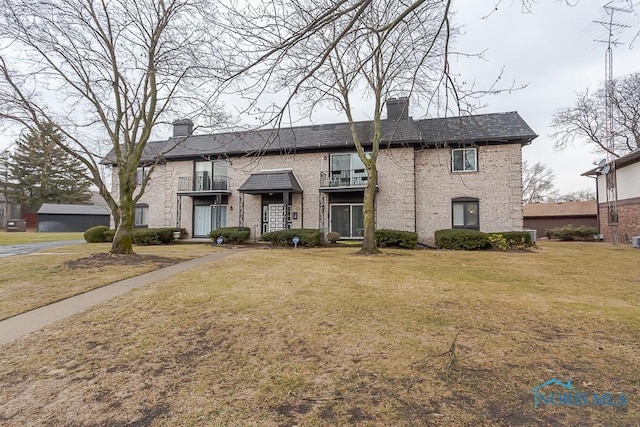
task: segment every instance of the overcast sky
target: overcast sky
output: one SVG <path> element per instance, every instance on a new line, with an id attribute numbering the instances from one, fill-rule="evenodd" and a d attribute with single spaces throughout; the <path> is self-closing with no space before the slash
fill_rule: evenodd
<path id="1" fill-rule="evenodd" d="M 557 178 L 555 187 L 563 193 L 583 189 L 594 189 L 593 180 L 579 175 L 591 168 L 593 161 L 604 156 L 592 152 L 588 146 L 578 144 L 561 152 L 554 152 L 550 124 L 552 115 L 558 108 L 567 107 L 574 103 L 578 92 L 597 88 L 604 79 L 606 45 L 593 40 L 606 39 L 607 33 L 603 25 L 592 23 L 607 17 L 603 7 L 605 0 L 571 0 L 576 6 L 570 7 L 562 0 L 546 0 L 532 5 L 530 12 L 522 11 L 522 0 L 504 0 L 492 14 L 495 1 L 454 0 L 454 23 L 462 26 L 462 34 L 457 38 L 455 49 L 467 53 L 484 52 L 484 61 L 451 58 L 452 72 L 460 74 L 464 81 L 476 81 L 479 88 L 489 88 L 503 69 L 502 85 L 507 88 L 513 81 L 517 85 L 527 85 L 526 89 L 485 97 L 482 101 L 488 105 L 477 113 L 517 111 L 539 136 L 531 145 L 523 148 L 523 157 L 531 163 L 542 162 L 552 168 Z M 621 76 L 640 70 L 640 35 L 633 39 L 640 29 L 640 9 L 633 13 L 620 15 L 619 21 L 633 23 L 633 28 L 627 30 L 618 37 L 624 44 L 614 49 L 614 76 Z M 325 111 L 311 118 L 314 123 L 345 121 L 344 117 L 335 112 Z M 15 140 L 14 135 L 0 135 L 0 150 Z M 359 119 L 371 118 L 364 104 Z M 163 128 L 158 137 L 165 138 L 171 130 Z M 425 112 L 411 111 L 413 117 L 421 117 Z"/>
<path id="2" fill-rule="evenodd" d="M 504 66 L 503 81 L 529 85 L 525 89 L 508 94 L 486 97 L 487 107 L 480 112 L 518 111 L 539 137 L 523 149 L 523 158 L 531 163 L 543 162 L 553 169 L 557 178 L 556 186 L 562 193 L 582 189 L 595 189 L 592 179 L 579 175 L 592 168 L 592 161 L 605 156 L 593 153 L 588 146 L 579 144 L 560 152 L 554 152 L 550 124 L 553 113 L 559 108 L 571 106 L 577 98 L 576 93 L 595 88 L 604 81 L 606 45 L 593 40 L 606 39 L 607 33 L 603 25 L 592 23 L 607 16 L 602 6 L 608 1 L 589 0 L 571 1 L 577 5 L 569 8 L 564 1 L 545 0 L 532 5 L 531 13 L 523 13 L 521 0 L 507 0 L 489 17 L 481 19 L 492 11 L 487 1 L 453 0 L 457 11 L 456 20 L 464 24 L 463 35 L 457 40 L 461 50 L 470 52 L 486 50 L 484 63 L 476 61 L 472 67 L 469 63 L 460 64 L 465 76 L 476 76 L 480 82 L 490 83 Z M 634 13 L 621 15 L 616 21 L 633 23 L 633 27 L 620 34 L 619 39 L 624 43 L 613 50 L 614 77 L 640 71 L 640 37 L 633 39 L 640 29 L 640 9 Z"/>

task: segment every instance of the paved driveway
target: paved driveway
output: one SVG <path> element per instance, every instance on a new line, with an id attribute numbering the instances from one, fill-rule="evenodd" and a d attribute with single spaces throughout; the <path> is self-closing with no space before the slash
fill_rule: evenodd
<path id="1" fill-rule="evenodd" d="M 52 248 L 84 243 L 84 240 L 72 240 L 70 241 L 65 241 L 43 242 L 37 243 L 15 244 L 4 245 L 0 246 L 0 257 L 4 257 L 22 254 L 28 254 L 42 250 Z"/>

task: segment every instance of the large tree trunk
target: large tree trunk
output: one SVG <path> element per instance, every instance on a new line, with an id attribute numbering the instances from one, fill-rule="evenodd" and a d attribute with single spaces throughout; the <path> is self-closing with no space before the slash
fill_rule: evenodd
<path id="1" fill-rule="evenodd" d="M 358 253 L 367 255 L 379 253 L 380 252 L 377 247 L 375 237 L 375 202 L 377 182 L 377 168 L 375 163 L 372 162 L 366 166 L 367 172 L 367 185 L 364 192 L 363 202 L 364 220 L 364 237 L 362 247 Z"/>
<path id="2" fill-rule="evenodd" d="M 126 255 L 134 254 L 133 248 L 132 233 L 134 224 L 135 212 L 135 206 L 132 198 L 124 196 L 120 200 L 119 213 L 118 218 L 114 218 L 116 229 L 110 252 L 111 254 Z"/>

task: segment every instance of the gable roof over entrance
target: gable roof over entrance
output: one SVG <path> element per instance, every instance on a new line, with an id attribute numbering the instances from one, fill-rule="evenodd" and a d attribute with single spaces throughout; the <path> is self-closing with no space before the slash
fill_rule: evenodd
<path id="1" fill-rule="evenodd" d="M 238 190 L 240 193 L 251 194 L 260 194 L 282 192 L 286 191 L 296 193 L 302 193 L 303 189 L 295 176 L 291 170 L 274 170 L 272 171 L 264 171 L 257 173 L 251 174 L 247 180 L 242 184 Z"/>

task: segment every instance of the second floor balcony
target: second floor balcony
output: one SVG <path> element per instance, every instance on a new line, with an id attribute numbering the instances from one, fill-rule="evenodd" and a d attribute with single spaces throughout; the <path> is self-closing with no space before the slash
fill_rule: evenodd
<path id="1" fill-rule="evenodd" d="M 230 193 L 229 179 L 227 176 L 215 175 L 213 176 L 196 174 L 195 176 L 184 176 L 178 178 L 178 193 Z"/>
<path id="2" fill-rule="evenodd" d="M 349 189 L 353 190 L 365 188 L 367 184 L 368 177 L 365 169 L 352 169 L 350 170 L 342 170 L 322 171 L 320 175 L 320 188 L 328 191 L 344 189 Z"/>

